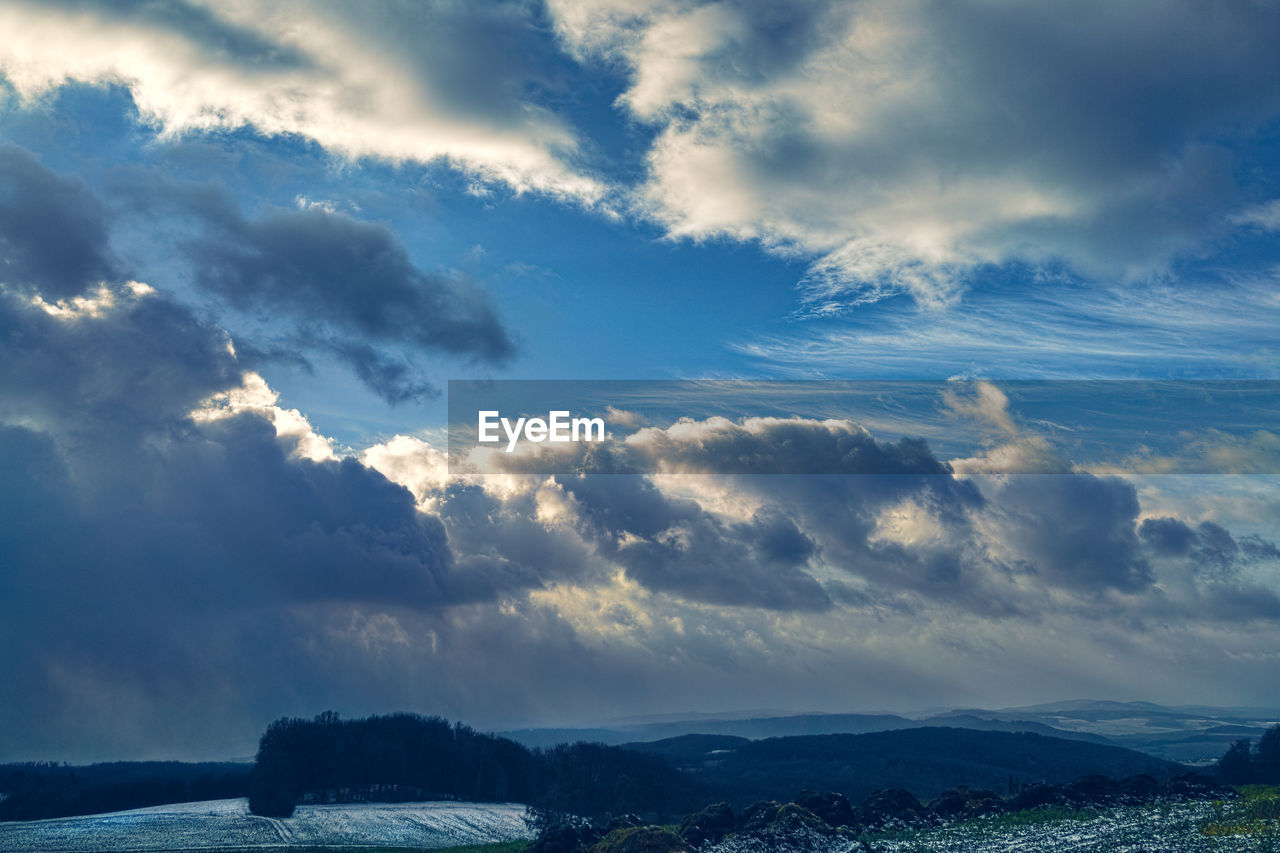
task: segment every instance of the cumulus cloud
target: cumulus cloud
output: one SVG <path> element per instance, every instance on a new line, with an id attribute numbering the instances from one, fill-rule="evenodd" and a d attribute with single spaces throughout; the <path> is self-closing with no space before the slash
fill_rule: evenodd
<path id="1" fill-rule="evenodd" d="M 177 237 L 177 245 L 192 263 L 195 283 L 230 306 L 247 313 L 266 313 L 294 321 L 286 345 L 255 346 L 253 340 L 240 342 L 247 362 L 287 361 L 309 367 L 302 353 L 319 353 L 345 363 L 367 387 L 391 404 L 439 395 L 439 389 L 424 377 L 412 354 L 446 355 L 491 364 L 505 362 L 516 348 L 487 293 L 459 274 L 425 271 L 416 266 L 396 234 L 383 224 L 362 221 L 319 205 L 269 210 L 256 219 L 246 219 L 231 196 L 209 184 L 175 182 L 142 170 L 121 169 L 111 190 L 116 218 L 123 212 L 147 217 L 150 226 L 159 213 L 182 229 L 194 223 L 195 233 Z M 44 168 L 29 152 L 12 147 L 0 150 L 0 261 L 11 288 L 27 290 L 50 305 L 89 305 L 105 282 L 123 282 L 123 275 L 108 246 L 109 229 L 117 223 L 85 183 Z M 116 291 L 108 287 L 103 298 L 111 299 Z"/>
<path id="2" fill-rule="evenodd" d="M 32 288 L 54 299 L 78 296 L 106 281 L 118 281 L 119 272 L 108 243 L 107 220 L 100 201 L 80 179 L 61 176 L 41 164 L 32 154 L 15 146 L 0 147 L 0 281 L 14 288 Z"/>
<path id="3" fill-rule="evenodd" d="M 1280 110 L 1280 73 L 1269 59 L 1280 25 L 1280 15 L 1272 6 L 1233 2 L 1209 12 L 1195 3 L 1092 4 L 1068 7 L 1042 3 L 812 2 L 788 4 L 554 0 L 549 4 L 565 47 L 585 61 L 613 62 L 629 75 L 618 105 L 657 131 L 637 204 L 676 237 L 750 239 L 780 253 L 815 258 L 803 287 L 812 312 L 823 313 L 905 292 L 924 304 L 948 303 L 985 264 L 1064 262 L 1079 275 L 1112 279 L 1144 279 L 1205 244 L 1244 203 L 1236 191 L 1232 141 L 1250 141 Z M 1270 222 L 1266 207 L 1241 214 L 1256 225 Z"/>
<path id="4" fill-rule="evenodd" d="M 31 101 L 70 81 L 126 86 L 143 117 L 165 134 L 249 127 L 263 134 L 303 136 L 344 157 L 375 157 L 393 161 L 448 162 L 485 181 L 591 203 L 602 195 L 601 185 L 577 165 L 578 138 L 568 123 L 540 104 L 538 94 L 562 85 L 545 70 L 554 47 L 541 35 L 528 4 L 447 2 L 418 7 L 390 2 L 360 4 L 322 3 L 285 7 L 265 2 L 137 4 L 133 3 L 19 2 L 0 9 L 0 28 L 23 35 L 0 46 L 0 69 L 23 99 Z"/>
<path id="5" fill-rule="evenodd" d="M 194 265 L 197 284 L 241 311 L 273 310 L 296 319 L 296 345 L 332 355 L 350 367 L 364 384 L 391 404 L 438 395 L 440 390 L 425 379 L 404 351 L 441 353 L 494 364 L 507 361 L 516 348 L 485 291 L 458 274 L 423 271 L 412 263 L 404 246 L 388 228 L 317 206 L 268 212 L 256 220 L 245 220 L 226 199 L 204 187 L 159 187 L 160 194 L 170 196 L 203 221 L 204 232 L 182 244 Z M 399 353 L 386 351 L 386 346 L 398 347 Z"/>
<path id="6" fill-rule="evenodd" d="M 369 338 L 488 360 L 501 360 L 512 355 L 513 345 L 484 294 L 469 283 L 441 274 L 424 274 L 411 263 L 404 247 L 387 228 L 314 207 L 298 210 L 272 212 L 255 221 L 235 220 L 188 244 L 201 285 L 240 308 L 276 307 Z M 372 365 L 374 373 L 386 366 Z"/>
<path id="7" fill-rule="evenodd" d="M 1125 685 L 1192 667 L 1210 681 L 1266 668 L 1247 655 L 1233 662 L 1206 653 L 1201 631 L 1221 631 L 1246 650 L 1277 623 L 1272 592 L 1247 567 L 1275 557 L 1271 543 L 1176 519 L 1140 521 L 1132 487 L 1094 476 L 958 478 L 924 443 L 882 443 L 854 424 L 796 419 L 684 422 L 647 442 L 681 474 L 450 477 L 440 449 L 404 435 L 344 458 L 236 358 L 225 336 L 155 292 L 122 286 L 93 310 L 56 312 L 20 292 L 0 299 L 0 510 L 10 522 L 0 529 L 0 637 L 8 650 L 0 673 L 22 699 L 0 709 L 0 753 L 16 757 L 189 754 L 193 720 L 213 750 L 250 749 L 253 735 L 272 717 L 333 707 L 351 714 L 407 707 L 497 722 L 659 710 L 674 703 L 759 705 L 782 689 L 809 707 L 847 707 L 872 690 L 887 701 L 1016 696 L 1029 685 Z M 788 463 L 801 451 L 845 474 L 711 476 L 726 456 Z M 1085 637 L 1080 648 L 1116 664 L 1077 673 L 1048 639 L 1050 629 Z M 994 656 L 1011 683 L 973 678 Z M 1210 576 L 1221 554 L 1237 568 L 1230 578 Z M 1252 639 L 1230 633 L 1245 624 Z"/>
<path id="8" fill-rule="evenodd" d="M 768 510 L 741 521 L 725 521 L 706 511 L 695 501 L 666 494 L 641 476 L 620 475 L 596 477 L 559 478 L 559 484 L 574 500 L 580 522 L 602 556 L 625 568 L 629 577 L 648 588 L 705 603 L 784 610 L 822 610 L 831 606 L 828 596 L 806 568 L 816 546 L 785 514 Z"/>
<path id="9" fill-rule="evenodd" d="M 73 707 L 104 715 L 128 733 L 131 701 L 146 720 L 159 713 L 166 732 L 178 725 L 172 693 L 222 697 L 234 715 L 247 711 L 236 703 L 269 686 L 281 658 L 309 660 L 305 644 L 317 629 L 300 629 L 294 618 L 317 618 L 329 609 L 427 613 L 496 597 L 540 581 L 506 567 L 456 558 L 441 518 L 419 511 L 412 494 L 354 458 L 338 458 L 299 412 L 276 407 L 276 396 L 257 375 L 244 373 L 224 333 L 153 290 L 122 286 L 93 310 L 50 311 L 46 302 L 0 289 L 0 465 L 5 484 L 2 589 L 4 680 L 26 697 L 21 708 L 7 706 L 0 724 L 0 752 L 57 742 L 31 731 L 32 720 L 51 714 L 75 730 Z"/>

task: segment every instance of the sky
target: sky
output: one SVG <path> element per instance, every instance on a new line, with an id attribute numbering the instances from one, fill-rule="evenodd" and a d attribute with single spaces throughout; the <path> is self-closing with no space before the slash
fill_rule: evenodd
<path id="1" fill-rule="evenodd" d="M 642 714 L 765 708 L 842 712 L 1004 706 L 1082 697 L 1196 704 L 1274 705 L 1280 658 L 1280 102 L 1280 6 L 1264 0 L 1091 2 L 549 0 L 524 2 L 0 0 L 0 351 L 0 760 L 210 759 L 251 755 L 264 726 L 277 717 L 418 710 L 489 728 L 586 723 Z M 561 454 L 553 467 L 500 457 L 498 473 L 450 463 L 450 384 L 496 380 L 536 409 L 547 380 L 572 381 L 611 417 L 609 448 Z"/>

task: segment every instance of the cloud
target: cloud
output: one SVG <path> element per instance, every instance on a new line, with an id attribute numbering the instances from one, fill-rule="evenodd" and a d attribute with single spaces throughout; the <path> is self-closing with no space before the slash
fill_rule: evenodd
<path id="1" fill-rule="evenodd" d="M 1175 285 L 1159 282 L 1133 285 L 1117 291 L 1100 290 L 1069 276 L 1042 275 L 1019 265 L 1008 276 L 985 278 L 983 286 L 946 311 L 912 313 L 892 301 L 864 308 L 841 324 L 796 324 L 791 330 L 765 335 L 746 335 L 730 348 L 766 365 L 771 372 L 807 378 L 815 376 L 880 377 L 888 375 L 928 379 L 959 376 L 994 376 L 1008 379 L 1045 378 L 1065 379 L 1155 377 L 1202 379 L 1226 376 L 1273 379 L 1276 375 L 1271 329 L 1280 321 L 1274 276 L 1238 277 L 1228 273 L 1226 281 L 1187 276 Z"/>
<path id="2" fill-rule="evenodd" d="M 659 710 L 691 702 L 758 707 L 781 692 L 808 707 L 832 710 L 871 700 L 919 705 L 943 695 L 958 703 L 1103 686 L 1199 690 L 1206 684 L 1250 692 L 1269 665 L 1256 654 L 1274 643 L 1277 607 L 1264 567 L 1276 558 L 1273 543 L 1205 523 L 1141 520 L 1137 493 L 1123 481 L 1089 475 L 959 477 L 922 442 L 884 442 L 848 422 L 777 419 L 687 421 L 648 435 L 647 448 L 680 474 L 450 477 L 440 449 L 405 435 L 345 457 L 238 360 L 226 335 L 161 293 L 134 283 L 110 286 L 66 308 L 6 288 L 0 291 L 0 539 L 0 677 L 20 699 L 0 706 L 0 755 L 16 758 L 222 757 L 245 754 L 270 718 L 332 707 L 350 715 L 403 707 L 461 716 L 482 725 Z M 813 458 L 841 475 L 712 476 L 729 458 L 790 465 Z M 1064 664 L 1060 636 L 1082 637 Z M 1076 672 L 1078 655 L 1104 662 Z"/>
<path id="3" fill-rule="evenodd" d="M 808 2 L 794 4 L 653 2 L 624 5 L 613 0 L 552 0 L 549 5 L 565 48 L 581 58 L 623 68 L 629 85 L 617 102 L 635 119 L 657 130 L 636 204 L 675 237 L 750 240 L 784 255 L 813 259 L 803 290 L 811 312 L 821 314 L 907 292 L 923 305 L 948 304 L 984 269 L 1014 261 L 1049 266 L 1060 262 L 1084 277 L 1131 281 L 1161 274 L 1177 259 L 1202 249 L 1245 204 L 1234 177 L 1249 147 L 1280 112 L 1280 72 L 1269 58 L 1280 27 L 1280 12 L 1268 5 L 1233 3 L 1211 10 L 1189 2 L 1062 7 L 1042 3 Z"/>
<path id="4" fill-rule="evenodd" d="M 706 511 L 694 501 L 668 495 L 643 478 L 631 474 L 558 478 L 557 482 L 574 501 L 579 520 L 600 555 L 625 568 L 629 577 L 647 588 L 706 603 L 783 610 L 824 610 L 831 602 L 819 583 L 805 570 L 816 546 L 785 514 L 765 510 L 744 521 L 727 522 Z"/>
<path id="5" fill-rule="evenodd" d="M 293 320 L 293 330 L 276 342 L 240 341 L 246 364 L 284 361 L 311 368 L 303 353 L 318 353 L 346 364 L 368 388 L 392 405 L 439 395 L 439 388 L 423 378 L 412 353 L 442 354 L 492 364 L 505 362 L 515 354 L 515 345 L 486 292 L 460 274 L 423 271 L 412 262 L 404 245 L 386 225 L 362 221 L 321 205 L 307 204 L 297 209 L 269 209 L 255 220 L 246 219 L 230 196 L 215 185 L 174 181 L 145 169 L 117 169 L 111 190 L 116 215 L 142 216 L 153 229 L 158 214 L 177 227 L 176 247 L 191 261 L 195 283 L 240 312 Z M 48 173 L 44 181 L 61 181 L 75 188 L 83 205 L 93 212 L 104 245 L 108 222 L 95 195 L 80 183 Z M 76 235 L 73 213 L 64 210 L 59 220 L 49 224 L 51 246 L 58 231 Z"/>
<path id="6" fill-rule="evenodd" d="M 562 85 L 548 70 L 555 49 L 539 29 L 528 4 L 445 2 L 416 7 L 386 1 L 355 6 L 325 2 L 292 9 L 254 0 L 210 6 L 191 3 L 158 4 L 61 2 L 19 2 L 0 9 L 0 28 L 23 35 L 0 46 L 0 70 L 27 103 L 71 81 L 127 87 L 143 119 L 166 135 L 246 127 L 268 136 L 294 136 L 310 139 L 341 157 L 448 163 L 483 181 L 589 203 L 601 198 L 602 185 L 577 165 L 579 141 L 571 126 L 541 104 L 543 94 Z"/>
<path id="7" fill-rule="evenodd" d="M 59 449 L 71 485 L 61 496 L 80 524 L 63 532 L 69 545 L 103 553 L 96 570 L 103 575 L 129 571 L 156 579 L 180 566 L 193 587 L 237 601 L 326 599 L 381 600 L 422 607 L 453 600 L 457 589 L 447 577 L 453 564 L 439 522 L 416 511 L 411 494 L 353 459 L 340 459 L 306 444 L 311 429 L 297 412 L 274 409 L 274 394 L 255 376 L 240 390 L 224 391 L 240 374 L 223 336 L 158 295 L 148 295 L 97 318 L 62 320 L 7 296 L 1 309 L 4 405 L 0 417 Z M 51 574 L 78 570 L 73 564 L 50 567 Z M 32 369 L 42 361 L 47 373 Z"/>
<path id="8" fill-rule="evenodd" d="M 299 210 L 270 212 L 256 221 L 235 220 L 187 244 L 201 285 L 240 309 L 282 308 L 305 319 L 323 323 L 364 337 L 495 362 L 510 357 L 514 347 L 483 292 L 467 282 L 441 274 L 422 273 L 410 261 L 404 247 L 387 228 L 314 207 Z M 371 364 L 363 355 L 355 361 Z"/>
<path id="9" fill-rule="evenodd" d="M 999 506 L 993 536 L 1033 573 L 1043 573 L 1050 582 L 1077 589 L 1134 591 L 1149 586 L 1154 578 L 1140 549 L 1135 528 L 1140 509 L 1135 487 L 1120 479 L 1077 473 L 1068 475 L 1033 475 L 994 479 L 983 484 L 983 494 Z"/>
<path id="10" fill-rule="evenodd" d="M 108 243 L 106 218 L 101 204 L 91 190 L 79 179 L 61 176 L 44 166 L 29 152 L 14 146 L 2 146 L 0 150 L 0 281 L 12 287 L 32 288 L 55 299 L 78 296 L 106 281 L 119 281 L 120 275 Z"/>
<path id="11" fill-rule="evenodd" d="M 1166 516 L 1155 516 L 1144 519 L 1138 529 L 1143 544 L 1159 557 L 1184 559 L 1198 578 L 1213 581 L 1222 581 L 1238 578 L 1245 567 L 1254 564 L 1280 560 L 1280 551 L 1274 543 L 1256 535 L 1235 537 L 1221 525 L 1207 520 L 1201 521 L 1194 527 L 1180 519 Z"/>
<path id="12" fill-rule="evenodd" d="M 321 628 L 299 626 L 330 612 L 431 613 L 523 589 L 540 579 L 455 556 L 442 518 L 419 511 L 412 494 L 354 458 L 338 458 L 299 412 L 277 408 L 275 395 L 258 376 L 244 373 L 224 333 L 150 288 L 121 286 L 89 310 L 50 311 L 48 303 L 0 288 L 0 475 L 4 481 L 0 640 L 7 649 L 0 676 L 25 698 L 0 713 L 0 753 L 57 747 L 69 731 L 94 730 L 105 742 L 124 743 L 135 733 L 143 749 L 172 749 L 182 715 L 205 716 L 190 704 L 202 696 L 253 730 L 277 711 L 279 666 L 293 668 L 303 690 L 325 683 L 308 643 Z M 133 714 L 164 732 L 151 746 L 129 717 Z M 32 730 L 33 720 L 58 720 L 46 735 Z M 74 708 L 100 719 L 89 724 Z"/>
<path id="13" fill-rule="evenodd" d="M 924 441 L 907 437 L 892 445 L 877 440 L 855 423 L 839 420 L 818 421 L 802 418 L 747 418 L 738 423 L 719 416 L 702 421 L 685 420 L 665 429 L 645 427 L 626 439 L 627 448 L 642 457 L 647 457 L 659 472 L 687 470 L 718 473 L 785 474 L 929 475 L 947 473 L 949 469 L 933 457 Z"/>
<path id="14" fill-rule="evenodd" d="M 1263 231 L 1271 231 L 1280 230 L 1280 199 L 1274 199 L 1267 202 L 1243 210 L 1232 217 L 1234 223 L 1256 227 Z"/>

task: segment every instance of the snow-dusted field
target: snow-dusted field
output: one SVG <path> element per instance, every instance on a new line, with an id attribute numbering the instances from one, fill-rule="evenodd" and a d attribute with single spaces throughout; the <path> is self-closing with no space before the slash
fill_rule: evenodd
<path id="1" fill-rule="evenodd" d="M 99 853 L 103 851 L 175 851 L 291 845 L 374 846 L 432 848 L 505 841 L 530 837 L 524 822 L 525 807 L 518 804 L 483 804 L 448 802 L 299 806 L 291 819 L 272 819 L 250 815 L 245 798 L 170 805 L 106 814 L 39 821 L 0 823 L 0 851 L 7 853 Z"/>

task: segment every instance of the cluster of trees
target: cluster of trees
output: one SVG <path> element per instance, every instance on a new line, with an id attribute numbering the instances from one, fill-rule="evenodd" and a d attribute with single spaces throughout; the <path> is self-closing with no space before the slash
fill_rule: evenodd
<path id="1" fill-rule="evenodd" d="M 310 719 L 281 719 L 271 725 L 261 739 L 250 787 L 250 810 L 257 814 L 288 817 L 297 803 L 453 799 L 472 801 L 517 801 L 555 812 L 571 810 L 584 815 L 631 812 L 655 815 L 681 814 L 701 796 L 681 774 L 660 758 L 597 744 L 571 744 L 540 751 L 436 717 L 397 714 L 344 721 L 331 711 Z"/>
<path id="2" fill-rule="evenodd" d="M 171 803 L 242 797 L 248 792 L 251 767 L 245 764 L 160 762 L 118 762 L 79 766 L 60 765 L 46 762 L 2 765 L 0 771 L 0 820 L 32 820 L 116 811 Z"/>
<path id="3" fill-rule="evenodd" d="M 1257 783 L 1280 784 L 1280 724 L 1266 730 L 1254 747 L 1248 739 L 1241 739 L 1232 744 L 1218 762 L 1217 766 L 1219 778 L 1229 784 L 1242 784 Z"/>

